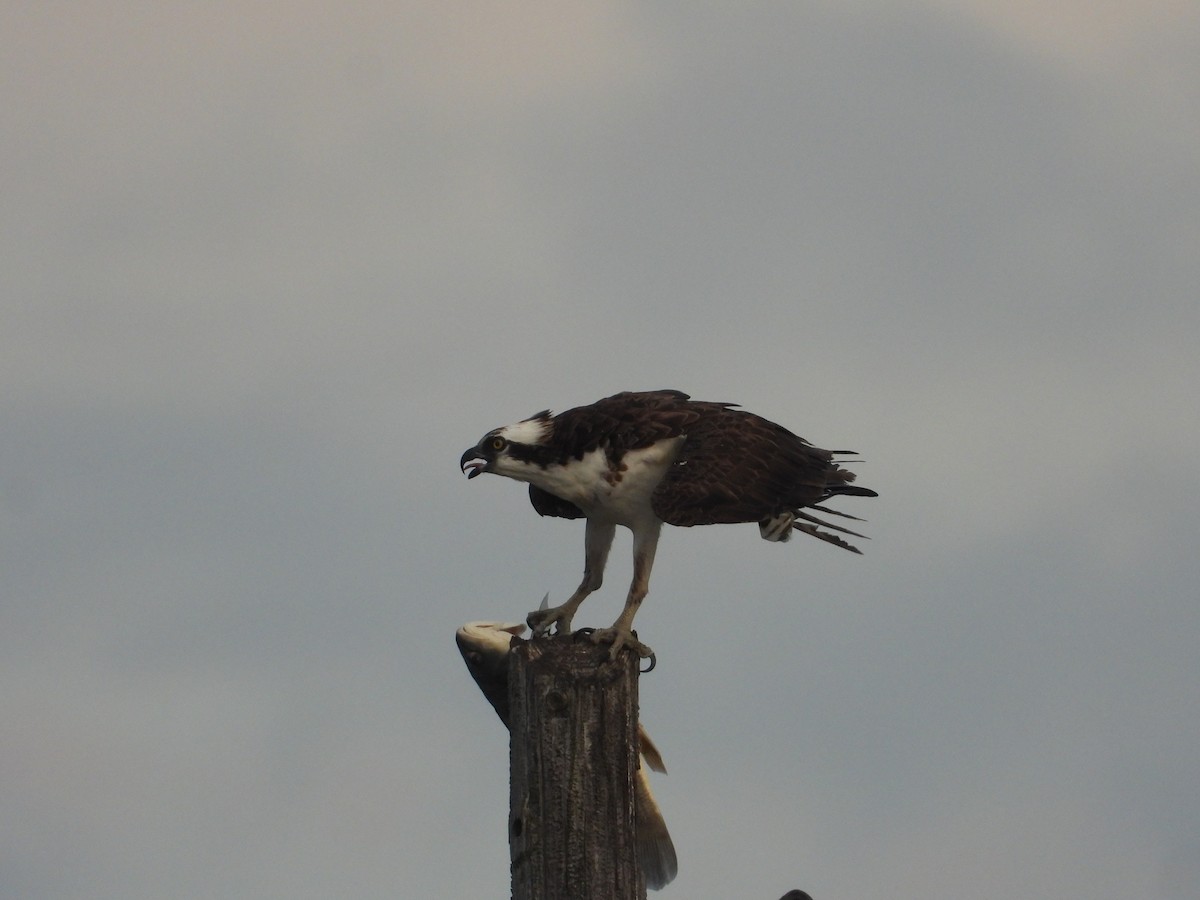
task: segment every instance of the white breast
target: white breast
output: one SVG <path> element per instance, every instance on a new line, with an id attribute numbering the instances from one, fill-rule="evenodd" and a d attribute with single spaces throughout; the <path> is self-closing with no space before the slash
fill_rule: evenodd
<path id="1" fill-rule="evenodd" d="M 565 464 L 548 466 L 544 469 L 529 467 L 518 477 L 579 506 L 589 518 L 604 519 L 627 526 L 653 515 L 650 503 L 651 495 L 676 457 L 684 437 L 662 440 L 649 447 L 628 452 L 617 466 L 611 466 L 603 449 L 595 450 Z"/>

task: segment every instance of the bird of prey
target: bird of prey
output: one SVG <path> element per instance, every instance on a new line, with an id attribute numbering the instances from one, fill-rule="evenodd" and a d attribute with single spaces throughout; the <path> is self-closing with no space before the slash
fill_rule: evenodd
<path id="1" fill-rule="evenodd" d="M 584 575 L 579 587 L 563 605 L 530 613 L 527 620 L 535 636 L 546 634 L 553 625 L 558 633 L 569 633 L 574 615 L 585 598 L 601 586 L 605 565 L 617 524 L 631 529 L 633 536 L 633 578 L 623 610 L 611 628 L 595 630 L 593 639 L 610 643 L 613 657 L 625 645 L 647 658 L 652 652 L 631 633 L 634 617 L 646 593 L 662 524 L 686 526 L 756 522 L 764 540 L 782 542 L 797 530 L 853 552 L 860 552 L 837 534 L 862 535 L 813 516 L 806 508 L 850 519 L 857 518 L 818 504 L 838 495 L 874 497 L 876 492 L 852 484 L 855 474 L 841 467 L 834 458 L 854 452 L 819 449 L 781 426 L 727 403 L 695 401 L 680 391 L 623 392 L 552 416 L 548 409 L 516 423 L 491 430 L 460 458 L 460 468 L 471 478 L 487 471 L 528 483 L 531 503 L 539 515 L 586 519 Z"/>
<path id="2" fill-rule="evenodd" d="M 636 839 L 639 861 L 647 887 L 654 890 L 661 889 L 675 878 L 678 869 L 675 849 L 661 811 L 652 793 L 646 771 L 648 767 L 665 774 L 666 770 L 658 751 L 640 724 L 638 730 L 640 761 L 635 785 Z M 508 694 L 508 656 L 514 636 L 519 636 L 525 629 L 525 625 L 494 622 L 469 622 L 456 631 L 456 642 L 470 673 L 507 728 L 511 727 Z"/>

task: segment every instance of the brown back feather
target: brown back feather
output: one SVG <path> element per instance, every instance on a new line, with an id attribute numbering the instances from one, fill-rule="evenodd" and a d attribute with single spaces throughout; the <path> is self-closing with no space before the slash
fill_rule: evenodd
<path id="1" fill-rule="evenodd" d="M 783 427 L 748 412 L 724 407 L 703 410 L 689 429 L 679 457 L 659 485 L 652 500 L 656 514 L 670 524 L 684 526 L 741 522 L 756 522 L 779 513 L 815 504 L 841 491 L 855 475 L 834 463 L 832 452 L 815 447 Z"/>

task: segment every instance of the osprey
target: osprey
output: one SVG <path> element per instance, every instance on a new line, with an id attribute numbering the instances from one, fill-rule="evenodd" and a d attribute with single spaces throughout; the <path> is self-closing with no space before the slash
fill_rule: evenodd
<path id="1" fill-rule="evenodd" d="M 528 483 L 531 503 L 539 515 L 586 519 L 584 575 L 579 587 L 562 606 L 530 612 L 527 621 L 534 635 L 569 632 L 574 614 L 586 597 L 599 588 L 617 524 L 629 528 L 633 535 L 633 578 L 623 610 L 611 628 L 596 630 L 594 640 L 611 642 L 613 656 L 625 645 L 647 658 L 652 653 L 632 632 L 633 619 L 646 594 L 662 523 L 680 526 L 756 522 L 764 539 L 781 543 L 797 530 L 853 552 L 860 552 L 833 532 L 865 537 L 803 511 L 807 508 L 850 519 L 857 518 L 817 504 L 837 495 L 875 497 L 875 491 L 852 485 L 855 474 L 840 467 L 833 457 L 854 452 L 822 450 L 773 422 L 736 408 L 732 403 L 695 401 L 681 391 L 625 392 L 552 416 L 549 410 L 489 432 L 460 458 L 460 468 L 470 479 L 486 471 Z"/>

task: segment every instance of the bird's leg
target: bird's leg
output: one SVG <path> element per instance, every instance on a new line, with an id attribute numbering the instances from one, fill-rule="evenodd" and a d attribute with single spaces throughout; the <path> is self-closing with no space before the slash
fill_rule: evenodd
<path id="1" fill-rule="evenodd" d="M 625 605 L 621 613 L 611 628 L 598 630 L 592 635 L 595 642 L 611 642 L 610 659 L 614 658 L 623 647 L 627 647 L 643 658 L 653 658 L 653 652 L 648 646 L 638 641 L 632 630 L 632 624 L 641 603 L 647 594 L 649 581 L 661 528 L 661 522 L 655 520 L 652 527 L 640 528 L 634 531 L 634 554 L 633 577 Z"/>
<path id="2" fill-rule="evenodd" d="M 531 611 L 526 620 L 531 630 L 531 637 L 538 637 L 548 634 L 553 625 L 556 634 L 566 634 L 570 632 L 571 624 L 574 614 L 583 601 L 595 588 L 590 587 L 585 575 L 585 580 L 566 602 L 556 607 Z"/>
<path id="3" fill-rule="evenodd" d="M 588 518 L 585 531 L 585 564 L 583 578 L 575 593 L 563 604 L 554 608 L 536 610 L 528 614 L 527 621 L 534 637 L 548 634 L 551 626 L 555 626 L 555 633 L 569 634 L 573 616 L 583 601 L 602 584 L 604 570 L 615 532 L 615 524 L 598 522 Z"/>

